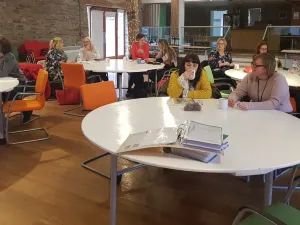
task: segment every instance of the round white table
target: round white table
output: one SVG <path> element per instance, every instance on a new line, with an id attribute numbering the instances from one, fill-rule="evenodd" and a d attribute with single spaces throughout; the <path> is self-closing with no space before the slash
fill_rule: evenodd
<path id="1" fill-rule="evenodd" d="M 18 79 L 10 77 L 3 77 L 5 78 L 0 78 L 0 139 L 2 139 L 5 137 L 4 130 L 4 116 L 2 102 L 2 93 L 4 92 L 8 92 L 10 91 L 19 84 L 19 83 Z"/>
<path id="2" fill-rule="evenodd" d="M 157 151 L 151 152 L 145 151 L 132 152 L 119 156 L 126 159 L 148 165 L 165 168 L 186 171 L 213 173 L 225 173 L 245 175 L 251 175 L 266 174 L 265 193 L 265 205 L 271 204 L 273 181 L 273 170 L 295 165 L 300 163 L 299 139 L 298 135 L 300 132 L 300 120 L 292 116 L 282 112 L 276 111 L 244 111 L 230 108 L 223 110 L 217 108 L 217 100 L 212 99 L 208 100 L 203 100 L 203 109 L 199 112 L 187 112 L 183 111 L 183 107 L 170 105 L 170 100 L 167 96 L 166 98 L 148 98 L 123 101 L 111 104 L 97 109 L 93 111 L 85 117 L 82 123 L 82 130 L 86 138 L 100 148 L 111 154 L 111 224 L 116 225 L 116 194 L 117 156 L 116 151 L 125 140 L 129 134 L 164 127 L 176 127 L 187 120 L 192 120 L 211 125 L 220 126 L 223 128 L 223 133 L 229 135 L 229 146 L 225 151 L 224 156 L 217 157 L 209 163 L 203 163 L 196 161 Z"/>
<path id="3" fill-rule="evenodd" d="M 288 72 L 287 70 L 281 70 L 283 69 L 279 70 L 278 69 L 278 74 L 279 73 L 285 76 L 286 79 L 289 86 L 296 87 L 300 87 L 300 76 L 297 74 Z M 227 70 L 226 69 L 225 74 L 235 80 L 241 80 L 248 74 L 244 72 L 244 68 L 242 68 L 238 70 L 232 69 Z M 300 71 L 299 72 L 300 74 Z"/>
<path id="4" fill-rule="evenodd" d="M 125 61 L 122 59 L 110 59 L 109 63 L 105 61 L 84 61 L 83 64 L 85 70 L 87 70 L 97 72 L 103 72 L 107 73 L 109 72 L 116 73 L 120 73 L 120 75 L 118 75 L 119 93 L 119 97 L 121 100 L 122 92 L 122 73 L 123 73 L 146 72 L 151 70 L 155 70 L 157 73 L 157 70 L 162 69 L 164 68 L 164 64 L 157 65 L 149 64 L 137 64 L 136 61 L 128 61 L 130 60 Z M 155 81 L 155 86 L 157 83 L 157 74 L 156 72 Z M 156 95 L 157 97 L 157 93 L 156 91 Z"/>

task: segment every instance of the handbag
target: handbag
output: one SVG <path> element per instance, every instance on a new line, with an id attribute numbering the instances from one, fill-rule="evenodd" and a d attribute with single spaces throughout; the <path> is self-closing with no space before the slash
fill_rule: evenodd
<path id="1" fill-rule="evenodd" d="M 212 94 L 212 98 L 217 99 L 222 98 L 221 92 L 219 90 L 214 84 L 211 84 Z"/>
<path id="2" fill-rule="evenodd" d="M 80 104 L 80 98 L 81 98 L 80 94 L 80 90 L 76 89 L 66 89 L 62 90 L 56 90 L 56 95 L 57 101 L 59 105 L 76 105 Z"/>

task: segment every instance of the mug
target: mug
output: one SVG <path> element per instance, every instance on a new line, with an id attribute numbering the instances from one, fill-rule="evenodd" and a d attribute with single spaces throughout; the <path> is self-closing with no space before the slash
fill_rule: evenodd
<path id="1" fill-rule="evenodd" d="M 141 64 L 142 60 L 141 58 L 137 58 L 136 60 L 137 64 Z"/>
<path id="2" fill-rule="evenodd" d="M 234 67 L 235 70 L 239 70 L 239 64 L 235 64 Z"/>
<path id="3" fill-rule="evenodd" d="M 192 77 L 189 77 L 189 80 L 194 80 L 195 78 L 196 72 L 197 71 L 193 70 L 193 74 Z"/>
<path id="4" fill-rule="evenodd" d="M 228 107 L 228 99 L 224 98 L 222 98 L 218 99 L 219 110 L 220 109 L 227 109 Z"/>

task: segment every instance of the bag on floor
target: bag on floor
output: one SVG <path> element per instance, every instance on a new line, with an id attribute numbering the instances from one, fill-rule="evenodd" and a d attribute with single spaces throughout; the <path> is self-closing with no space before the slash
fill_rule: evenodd
<path id="1" fill-rule="evenodd" d="M 56 90 L 56 98 L 59 105 L 76 105 L 80 104 L 80 90 L 74 89 L 66 89 L 62 90 Z"/>

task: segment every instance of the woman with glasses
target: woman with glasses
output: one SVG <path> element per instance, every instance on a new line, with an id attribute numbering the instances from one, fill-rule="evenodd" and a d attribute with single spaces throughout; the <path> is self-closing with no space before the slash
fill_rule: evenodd
<path id="1" fill-rule="evenodd" d="M 203 99 L 207 99 L 212 97 L 212 91 L 211 86 L 205 71 L 201 69 L 199 57 L 195 54 L 188 54 L 183 60 L 182 64 L 178 72 L 173 72 L 171 75 L 170 82 L 167 90 L 168 94 L 171 98 L 178 98 L 183 97 L 181 98 Z"/>
<path id="2" fill-rule="evenodd" d="M 83 48 L 80 49 L 80 51 L 84 61 L 91 61 L 96 59 L 100 59 L 101 57 L 99 52 L 97 48 L 96 49 L 92 42 L 92 41 L 89 37 L 85 37 L 83 40 Z M 108 81 L 108 74 L 106 73 L 102 73 L 94 72 L 90 71 L 87 76 L 96 75 L 100 75 L 102 81 Z"/>
<path id="3" fill-rule="evenodd" d="M 230 94 L 228 101 L 230 107 L 236 107 L 242 110 L 273 110 L 273 109 L 285 112 L 292 112 L 292 107 L 290 102 L 290 98 L 289 87 L 286 80 L 284 76 L 276 72 L 275 73 L 276 61 L 274 56 L 268 53 L 265 53 L 256 55 L 253 59 L 252 68 L 252 72 L 246 76 L 244 78 L 238 85 L 236 89 Z M 248 96 L 251 100 L 250 102 L 240 102 L 241 98 L 246 97 L 244 96 Z"/>
<path id="4" fill-rule="evenodd" d="M 225 71 L 229 69 L 233 66 L 232 58 L 230 53 L 226 51 L 227 43 L 227 41 L 223 38 L 219 38 L 217 41 L 217 49 L 211 52 L 208 57 L 208 61 L 211 68 L 213 72 L 214 77 L 217 78 L 226 77 L 224 78 L 229 78 L 229 77 L 225 75 Z"/>

